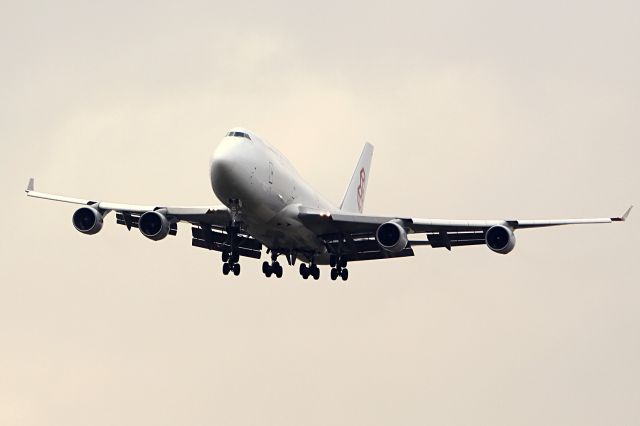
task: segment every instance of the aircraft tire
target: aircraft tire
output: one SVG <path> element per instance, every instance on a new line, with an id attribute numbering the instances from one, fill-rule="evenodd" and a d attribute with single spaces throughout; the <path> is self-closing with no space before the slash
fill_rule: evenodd
<path id="1" fill-rule="evenodd" d="M 315 279 L 313 280 L 318 280 L 320 275 L 320 271 L 316 264 L 312 264 L 309 268 L 309 275 L 313 277 Z"/>
<path id="2" fill-rule="evenodd" d="M 231 269 L 231 267 L 228 263 L 224 263 L 223 266 L 223 273 L 224 275 L 228 275 Z"/>
<path id="3" fill-rule="evenodd" d="M 237 276 L 240 274 L 240 264 L 236 263 L 235 263 L 232 268 L 234 275 Z"/>
<path id="4" fill-rule="evenodd" d="M 346 269 L 342 269 L 340 273 L 340 275 L 343 281 L 346 281 L 348 278 L 348 270 Z"/>
<path id="5" fill-rule="evenodd" d="M 301 263 L 299 268 L 299 272 L 303 279 L 307 279 L 309 277 L 310 271 L 306 264 L 302 263 Z"/>
<path id="6" fill-rule="evenodd" d="M 277 278 L 281 278 L 283 274 L 283 270 L 281 265 L 277 262 L 274 262 L 273 266 L 274 272 Z"/>
<path id="7" fill-rule="evenodd" d="M 336 280 L 338 276 L 338 272 L 336 268 L 332 268 L 330 274 L 331 280 L 335 281 Z"/>

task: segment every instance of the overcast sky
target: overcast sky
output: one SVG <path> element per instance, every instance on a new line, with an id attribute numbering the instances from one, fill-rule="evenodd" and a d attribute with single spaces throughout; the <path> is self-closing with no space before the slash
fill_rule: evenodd
<path id="1" fill-rule="evenodd" d="M 414 258 L 351 264 L 348 284 L 330 281 L 326 267 L 319 282 L 301 280 L 296 268 L 285 268 L 283 280 L 265 279 L 256 260 L 243 260 L 241 277 L 222 277 L 219 254 L 191 247 L 189 227 L 181 225 L 178 236 L 155 243 L 116 225 L 112 215 L 99 235 L 83 236 L 70 225 L 74 207 L 24 197 L 28 177 L 35 176 L 38 189 L 94 199 L 145 204 L 217 204 L 208 182 L 208 158 L 229 127 L 246 126 L 279 148 L 318 191 L 338 204 L 365 140 L 376 146 L 365 212 L 431 218 L 545 218 L 618 215 L 640 198 L 640 26 L 638 1 L 495 1 L 295 2 L 267 2 L 0 2 L 0 193 L 4 228 L 0 248 L 0 424 L 5 425 L 426 425 L 571 425 L 636 424 L 640 422 L 640 210 L 625 224 L 519 231 L 515 252 L 502 257 L 481 246 L 447 250 L 418 247 Z"/>

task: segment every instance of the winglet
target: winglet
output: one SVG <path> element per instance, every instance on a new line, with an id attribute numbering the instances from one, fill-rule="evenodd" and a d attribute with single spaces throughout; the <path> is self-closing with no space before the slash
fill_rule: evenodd
<path id="1" fill-rule="evenodd" d="M 633 205 L 631 205 L 621 217 L 611 218 L 612 221 L 626 221 L 633 207 Z"/>
<path id="2" fill-rule="evenodd" d="M 28 184 L 28 185 L 25 192 L 30 193 L 28 192 L 34 191 L 34 187 L 35 181 L 34 183 L 34 178 L 30 178 Z"/>

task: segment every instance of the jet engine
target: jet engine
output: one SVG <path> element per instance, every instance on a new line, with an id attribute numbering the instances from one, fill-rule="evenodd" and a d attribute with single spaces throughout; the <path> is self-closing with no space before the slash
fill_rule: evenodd
<path id="1" fill-rule="evenodd" d="M 385 250 L 394 253 L 402 251 L 408 245 L 408 239 L 406 231 L 400 224 L 395 221 L 390 221 L 379 226 L 376 232 L 376 239 L 379 245 Z"/>
<path id="2" fill-rule="evenodd" d="M 149 211 L 141 215 L 139 219 L 138 226 L 142 234 L 146 237 L 152 240 L 157 241 L 165 238 L 169 233 L 171 225 L 169 221 L 164 214 L 158 211 Z"/>
<path id="3" fill-rule="evenodd" d="M 74 226 L 79 232 L 90 235 L 95 234 L 101 230 L 103 225 L 103 215 L 95 208 L 87 206 L 79 208 L 73 215 L 72 220 Z"/>
<path id="4" fill-rule="evenodd" d="M 512 228 L 502 225 L 495 225 L 486 232 L 485 238 L 487 246 L 493 251 L 500 254 L 506 254 L 510 252 L 514 249 L 516 241 Z"/>

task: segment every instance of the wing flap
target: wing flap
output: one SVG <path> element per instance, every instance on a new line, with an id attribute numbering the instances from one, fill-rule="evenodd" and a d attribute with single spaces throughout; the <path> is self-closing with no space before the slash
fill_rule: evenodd
<path id="1" fill-rule="evenodd" d="M 198 227 L 194 226 L 192 229 L 192 246 L 203 248 L 210 250 L 229 252 L 231 249 L 229 235 L 206 227 Z M 241 256 L 259 259 L 261 256 L 262 244 L 256 240 L 247 235 L 241 235 L 236 247 L 237 252 Z"/>
<path id="2" fill-rule="evenodd" d="M 474 231 L 470 232 L 449 232 L 427 233 L 428 241 L 433 248 L 446 248 L 450 251 L 453 246 L 461 246 L 485 244 L 485 232 L 481 231 Z"/>

